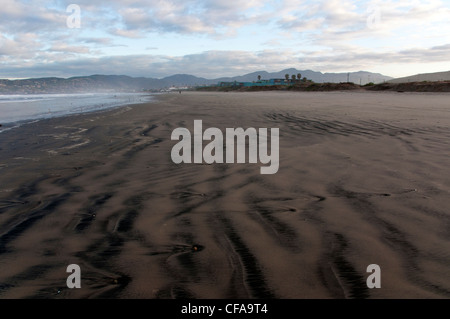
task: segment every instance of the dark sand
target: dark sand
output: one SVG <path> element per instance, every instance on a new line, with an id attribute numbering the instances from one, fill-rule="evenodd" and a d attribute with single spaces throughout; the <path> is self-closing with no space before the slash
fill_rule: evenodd
<path id="1" fill-rule="evenodd" d="M 0 298 L 373 298 L 449 298 L 450 291 L 450 95 L 434 93 L 295 93 L 273 92 L 243 93 L 192 93 L 162 95 L 158 102 L 121 108 L 106 112 L 46 120 L 0 133 Z M 178 127 L 187 127 L 192 131 L 194 119 L 201 119 L 205 127 L 280 128 L 280 169 L 276 175 L 260 175 L 260 164 L 175 164 L 170 160 L 171 132 Z M 82 289 L 67 289 L 66 266 L 73 263 L 81 266 Z M 368 289 L 366 266 L 377 263 L 381 268 L 381 289 Z"/>

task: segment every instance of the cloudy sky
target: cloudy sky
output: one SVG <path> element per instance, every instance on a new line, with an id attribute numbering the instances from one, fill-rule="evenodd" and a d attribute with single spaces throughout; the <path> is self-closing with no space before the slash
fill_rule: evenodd
<path id="1" fill-rule="evenodd" d="M 186 73 L 209 78 L 238 75 L 261 70 L 278 71 L 287 68 L 307 69 L 324 72 L 372 71 L 395 77 L 450 70 L 450 0 L 444 0 L 386 0 L 372 1 L 326 0 L 305 1 L 297 0 L 184 0 L 180 1 L 138 0 L 95 0 L 45 1 L 1 0 L 0 17 L 0 78 L 18 78 L 54 76 L 61 77 L 97 74 L 120 74 L 160 78 L 179 73 Z"/>

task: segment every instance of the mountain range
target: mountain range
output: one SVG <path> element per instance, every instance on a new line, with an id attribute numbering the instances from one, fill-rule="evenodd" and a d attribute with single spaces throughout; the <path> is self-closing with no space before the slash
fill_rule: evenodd
<path id="1" fill-rule="evenodd" d="M 124 75 L 95 75 L 64 78 L 49 77 L 45 78 L 37 78 L 14 80 L 0 79 L 0 94 L 29 94 L 52 93 L 70 93 L 93 92 L 121 91 L 125 92 L 148 91 L 166 89 L 172 87 L 191 86 L 212 85 L 222 81 L 230 82 L 235 81 L 241 82 L 256 81 L 259 74 L 262 79 L 281 78 L 285 78 L 285 74 L 294 75 L 301 74 L 301 76 L 318 83 L 329 82 L 337 83 L 350 81 L 356 84 L 365 84 L 369 82 L 379 83 L 390 80 L 393 78 L 381 74 L 362 71 L 346 73 L 324 73 L 308 70 L 299 70 L 292 68 L 276 72 L 261 71 L 233 77 L 225 77 L 213 79 L 208 79 L 186 74 L 178 74 L 166 77 L 160 79 L 147 77 L 132 77 Z"/>

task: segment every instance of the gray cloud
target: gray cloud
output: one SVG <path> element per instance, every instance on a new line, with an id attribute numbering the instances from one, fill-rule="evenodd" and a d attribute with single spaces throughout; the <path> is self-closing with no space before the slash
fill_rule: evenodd
<path id="1" fill-rule="evenodd" d="M 225 1 L 221 0 L 180 1 L 142 0 L 85 0 L 48 2 L 43 0 L 29 2 L 10 0 L 1 0 L 0 20 L 6 22 L 0 24 L 0 77 L 41 76 L 70 76 L 96 73 L 159 77 L 180 73 L 189 73 L 210 78 L 240 74 L 261 70 L 275 71 L 291 67 L 323 70 L 364 69 L 391 61 L 401 64 L 414 63 L 445 62 L 450 60 L 450 49 L 449 38 L 438 38 L 449 24 L 450 9 L 448 3 L 438 0 L 418 1 L 399 0 L 371 1 L 332 0 L 303 1 L 293 0 L 266 1 L 248 0 Z M 260 27 L 269 25 L 271 29 L 264 44 L 266 51 L 239 50 L 235 48 L 228 50 L 213 50 L 180 56 L 166 55 L 137 54 L 126 56 L 118 50 L 120 55 L 107 57 L 99 54 L 107 54 L 112 47 L 126 46 L 138 39 L 149 39 L 154 35 L 161 37 L 171 34 L 195 36 L 218 41 L 235 36 L 243 28 L 249 26 Z M 64 9 L 71 3 L 76 3 L 81 7 L 82 29 L 69 29 L 66 24 L 68 14 Z M 380 22 L 373 28 L 368 27 L 367 20 L 371 12 L 369 8 L 376 8 L 380 14 Z M 430 38 L 437 37 L 436 41 L 428 43 L 417 36 L 424 33 Z M 141 52 L 156 48 L 143 43 Z M 395 49 L 396 40 L 409 44 Z M 416 36 L 417 44 L 411 41 Z M 370 49 L 378 45 L 379 50 Z M 387 45 L 387 39 L 393 43 Z M 160 47 L 155 40 L 155 46 Z"/>
<path id="2" fill-rule="evenodd" d="M 79 41 L 85 43 L 90 43 L 100 45 L 106 45 L 108 46 L 112 44 L 112 40 L 110 38 L 92 37 L 83 37 L 79 38 Z"/>
<path id="3" fill-rule="evenodd" d="M 0 14 L 0 21 L 3 21 L 0 25 L 0 32 L 11 34 L 35 32 L 54 32 L 55 28 L 65 27 L 67 15 L 65 11 L 54 8 L 49 8 L 44 1 L 35 1 L 27 3 L 11 0 L 2 0 Z"/>
<path id="4" fill-rule="evenodd" d="M 234 0 L 236 1 L 208 0 L 198 1 L 188 0 L 184 1 L 135 1 L 129 6 L 120 6 L 117 11 L 120 16 L 123 30 L 135 30 L 151 32 L 163 32 L 187 34 L 191 33 L 215 35 L 226 33 L 243 26 L 244 25 L 261 21 L 263 14 L 257 15 L 250 13 L 248 10 L 257 9 L 261 2 L 256 1 Z"/>
<path id="5" fill-rule="evenodd" d="M 349 69 L 358 70 L 364 70 L 370 67 L 377 66 L 381 66 L 387 63 L 394 63 L 398 65 L 403 65 L 406 67 L 410 64 L 426 63 L 432 61 L 437 63 L 441 62 L 444 63 L 448 61 L 450 56 L 450 44 L 429 48 L 412 48 L 395 51 L 390 51 L 376 52 L 365 49 L 359 49 L 352 47 L 346 49 L 344 46 L 339 50 L 335 51 L 331 54 L 325 51 L 307 52 L 303 52 L 304 56 L 300 60 L 309 64 L 314 68 L 319 69 L 325 68 L 332 71 L 344 71 Z"/>
<path id="6" fill-rule="evenodd" d="M 0 77 L 7 77 L 13 74 L 17 77 L 26 76 L 59 76 L 64 77 L 95 74 L 123 74 L 134 76 L 155 77 L 160 78 L 179 73 L 186 73 L 207 78 L 215 78 L 225 76 L 233 76 L 261 70 L 276 71 L 292 67 L 303 69 L 321 70 L 326 67 L 329 71 L 338 71 L 343 69 L 363 70 L 370 66 L 384 63 L 388 61 L 395 61 L 400 64 L 417 63 L 429 60 L 431 56 L 435 62 L 446 62 L 450 53 L 450 44 L 428 49 L 411 49 L 392 52 L 375 53 L 366 51 L 354 52 L 338 52 L 332 55 L 320 51 L 314 52 L 304 52 L 300 54 L 293 52 L 262 51 L 258 52 L 238 51 L 210 51 L 178 57 L 158 55 L 138 55 L 116 56 L 96 58 L 68 59 L 64 56 L 59 56 L 58 60 L 52 63 L 37 62 L 30 66 L 23 67 L 19 65 L 3 67 L 0 72 Z"/>
<path id="7" fill-rule="evenodd" d="M 52 63 L 36 63 L 31 67 L 22 68 L 18 67 L 5 67 L 0 70 L 0 77 L 7 77 L 14 73 L 16 77 L 31 76 L 60 76 L 65 77 L 92 74 L 125 74 L 133 76 L 162 77 L 179 73 L 187 73 L 208 78 L 214 78 L 222 76 L 229 76 L 264 69 L 270 64 L 270 70 L 274 71 L 291 66 L 297 62 L 297 58 L 293 56 L 286 56 L 280 59 L 279 52 L 264 51 L 256 53 L 241 51 L 210 51 L 181 57 L 150 55 L 133 55 L 71 60 L 62 60 Z M 274 64 L 274 57 L 278 61 Z"/>

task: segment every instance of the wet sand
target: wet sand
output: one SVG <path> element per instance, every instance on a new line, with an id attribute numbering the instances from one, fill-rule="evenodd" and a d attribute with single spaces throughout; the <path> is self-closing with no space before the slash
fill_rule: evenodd
<path id="1" fill-rule="evenodd" d="M 157 102 L 124 107 L 105 112 L 45 120 L 0 133 L 0 298 L 313 298 L 450 298 L 450 94 L 340 92 L 312 93 L 261 92 L 249 93 L 191 93 L 161 95 Z M 170 158 L 172 130 L 185 126 L 192 132 L 195 119 L 203 120 L 203 128 L 280 128 L 280 168 L 275 175 L 260 175 L 260 164 L 174 164 Z M 81 266 L 81 289 L 68 289 L 66 268 L 70 263 Z M 369 289 L 366 284 L 370 263 L 381 266 L 381 288 Z"/>

